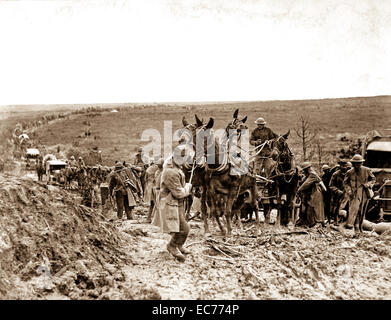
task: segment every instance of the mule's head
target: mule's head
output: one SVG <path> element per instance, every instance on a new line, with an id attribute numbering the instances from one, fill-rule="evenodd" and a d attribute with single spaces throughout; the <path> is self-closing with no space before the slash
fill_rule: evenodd
<path id="1" fill-rule="evenodd" d="M 184 116 L 182 120 L 183 126 L 184 126 L 181 132 L 180 138 L 180 142 L 184 142 L 185 141 L 188 143 L 194 144 L 193 145 L 195 149 L 195 144 L 197 140 L 197 137 L 200 138 L 202 134 L 206 135 L 205 132 L 207 130 L 212 129 L 212 128 L 214 124 L 214 119 L 212 118 L 209 119 L 208 123 L 205 124 L 203 121 L 199 119 L 197 115 L 195 115 L 195 120 L 197 121 L 193 124 L 189 123 Z"/>
<path id="2" fill-rule="evenodd" d="M 288 170 L 288 169 L 292 169 L 293 163 L 293 155 L 286 141 L 287 140 L 290 133 L 290 129 L 286 134 L 279 136 L 276 140 L 276 149 L 278 150 L 279 154 L 279 161 L 284 168 Z"/>
<path id="3" fill-rule="evenodd" d="M 197 143 L 200 143 L 202 140 L 203 145 L 197 153 L 196 151 L 197 157 L 197 163 L 199 164 L 204 161 L 199 158 L 203 157 L 206 152 L 207 145 L 208 141 L 213 135 L 213 131 L 214 119 L 210 118 L 208 122 L 206 123 L 202 120 L 196 115 L 195 116 L 196 123 L 191 124 L 187 121 L 185 117 L 183 117 L 182 122 L 184 127 L 180 135 L 180 140 L 179 140 L 181 144 L 191 145 L 194 151 L 198 150 L 197 147 Z"/>
<path id="4" fill-rule="evenodd" d="M 287 150 L 288 149 L 288 145 L 286 141 L 288 139 L 290 132 L 290 128 L 287 133 L 283 135 L 280 135 L 276 140 L 276 146 L 280 152 L 283 152 Z"/>
<path id="5" fill-rule="evenodd" d="M 233 119 L 229 122 L 225 129 L 228 137 L 234 134 L 236 134 L 240 137 L 242 130 L 245 130 L 249 128 L 245 125 L 245 123 L 247 120 L 247 116 L 241 119 L 238 118 L 239 109 L 236 109 L 233 115 Z"/>

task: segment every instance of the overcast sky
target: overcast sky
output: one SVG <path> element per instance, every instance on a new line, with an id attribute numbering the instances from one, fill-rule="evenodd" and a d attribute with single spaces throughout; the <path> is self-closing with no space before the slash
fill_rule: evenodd
<path id="1" fill-rule="evenodd" d="M 134 102 L 183 101 L 222 101 L 321 98 L 382 95 L 391 94 L 391 1 L 387 0 L 307 0 L 195 0 L 63 1 L 0 1 L 0 105 L 19 104 Z"/>

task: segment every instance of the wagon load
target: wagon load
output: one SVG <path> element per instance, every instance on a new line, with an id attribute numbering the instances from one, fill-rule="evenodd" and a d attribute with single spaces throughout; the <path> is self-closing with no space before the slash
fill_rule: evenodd
<path id="1" fill-rule="evenodd" d="M 373 189 L 374 189 L 375 193 L 368 206 L 367 213 L 367 218 L 370 220 L 382 220 L 391 217 L 391 129 L 387 129 L 383 130 L 374 130 L 367 133 L 362 150 L 362 154 L 365 160 L 365 165 L 370 168 L 376 178 L 376 182 Z"/>
<path id="2" fill-rule="evenodd" d="M 29 170 L 34 170 L 36 167 L 38 158 L 40 154 L 39 150 L 35 148 L 28 148 L 26 151 L 25 157 L 26 159 L 26 169 Z"/>

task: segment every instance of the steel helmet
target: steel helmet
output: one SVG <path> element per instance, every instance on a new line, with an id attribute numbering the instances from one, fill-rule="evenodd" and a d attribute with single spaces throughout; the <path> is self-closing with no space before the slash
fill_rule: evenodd
<path id="1" fill-rule="evenodd" d="M 260 117 L 254 122 L 257 124 L 266 124 L 266 120 L 265 122 L 264 118 Z"/>
<path id="2" fill-rule="evenodd" d="M 302 164 L 302 168 L 303 170 L 311 167 L 311 163 L 309 162 L 305 162 Z"/>
<path id="3" fill-rule="evenodd" d="M 350 162 L 355 163 L 364 162 L 364 161 L 361 155 L 357 154 L 355 154 L 352 158 L 351 160 L 350 158 Z"/>
<path id="4" fill-rule="evenodd" d="M 322 170 L 328 170 L 331 168 L 326 164 L 325 163 L 322 167 Z"/>
<path id="5" fill-rule="evenodd" d="M 71 160 L 75 160 L 75 157 L 73 156 L 70 157 Z"/>

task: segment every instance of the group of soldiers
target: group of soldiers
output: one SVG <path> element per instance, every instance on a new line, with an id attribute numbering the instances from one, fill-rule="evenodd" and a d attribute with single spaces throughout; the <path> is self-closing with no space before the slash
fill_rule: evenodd
<path id="1" fill-rule="evenodd" d="M 334 222 L 338 225 L 342 219 L 347 219 L 343 227 L 350 229 L 354 228 L 356 232 L 363 232 L 363 221 L 367 210 L 368 202 L 373 196 L 372 188 L 376 181 L 375 177 L 369 168 L 362 165 L 364 161 L 361 155 L 355 154 L 350 160 L 342 159 L 338 162 L 338 166 L 333 173 L 329 166 L 323 166 L 323 174 L 321 179 L 316 173 L 309 162 L 304 162 L 302 168 L 305 175 L 305 179 L 298 189 L 298 195 L 302 197 L 303 202 L 302 215 L 298 223 L 299 225 L 307 223 L 309 226 L 324 225 L 327 220 L 330 223 Z"/>
<path id="2" fill-rule="evenodd" d="M 156 202 L 156 195 L 159 189 L 157 182 L 163 166 L 163 158 L 152 162 L 146 161 L 142 158 L 142 148 L 139 148 L 134 160 L 132 164 L 116 161 L 113 171 L 108 175 L 104 184 L 107 189 L 107 195 L 102 196 L 102 204 L 105 205 L 108 199 L 117 209 L 117 219 L 122 219 L 124 211 L 127 219 L 134 219 L 134 215 L 133 210 L 137 204 L 146 203 L 150 205 L 147 221 L 151 222 L 153 210 Z"/>
<path id="3" fill-rule="evenodd" d="M 175 157 L 171 157 L 163 169 L 164 162 L 163 158 L 155 159 L 155 161 L 149 162 L 142 158 L 142 150 L 140 147 L 132 164 L 122 163 L 118 161 L 115 163 L 114 170 L 107 176 L 104 188 L 101 188 L 102 206 L 107 208 L 107 203 L 111 203 L 116 209 L 118 219 L 122 219 L 125 212 L 126 219 L 135 219 L 133 209 L 139 204 L 143 202 L 149 205 L 149 209 L 147 219 L 147 223 L 152 223 L 156 226 L 160 227 L 163 232 L 171 234 L 171 239 L 167 245 L 167 251 L 180 261 L 185 261 L 185 255 L 190 253 L 188 249 L 184 248 L 184 244 L 190 231 L 189 226 L 185 218 L 184 199 L 191 194 L 192 185 L 185 182 L 185 177 L 181 165 L 176 161 Z"/>
<path id="4" fill-rule="evenodd" d="M 323 172 L 321 178 L 316 172 L 310 162 L 304 162 L 301 166 L 304 175 L 303 180 L 298 189 L 297 194 L 302 200 L 302 208 L 299 220 L 296 225 L 305 225 L 309 226 L 324 225 L 327 221 L 330 223 L 334 222 L 338 224 L 344 215 L 346 219 L 345 228 L 352 229 L 354 225 L 355 231 L 362 232 L 362 226 L 369 199 L 373 196 L 372 188 L 376 181 L 375 177 L 369 168 L 362 165 L 364 161 L 361 155 L 357 154 L 350 159 L 340 159 L 337 166 L 332 169 L 327 165 L 323 165 L 322 170 Z M 263 118 L 259 118 L 254 122 L 258 125 L 251 133 L 250 143 L 256 147 L 268 140 L 274 139 L 279 136 L 266 126 L 266 122 Z M 261 174 L 262 169 L 268 156 L 261 152 L 255 160 L 255 169 L 257 174 Z"/>

